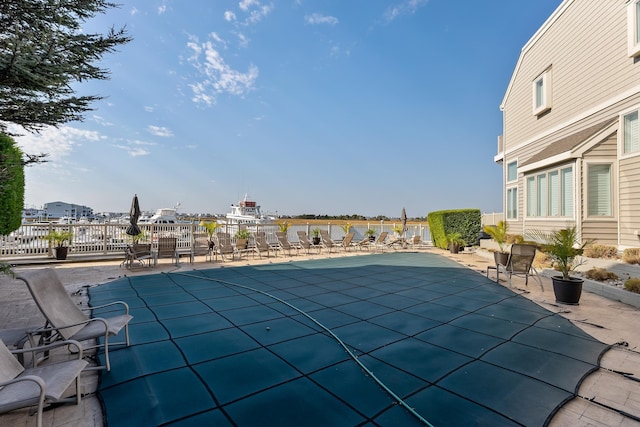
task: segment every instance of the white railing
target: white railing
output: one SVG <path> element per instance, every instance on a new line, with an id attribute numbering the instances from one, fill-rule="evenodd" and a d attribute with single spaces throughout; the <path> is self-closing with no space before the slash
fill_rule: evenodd
<path id="1" fill-rule="evenodd" d="M 76 224 L 32 223 L 25 224 L 7 236 L 0 236 L 0 259 L 21 258 L 50 258 L 54 256 L 53 248 L 45 236 L 55 230 L 72 232 L 73 236 L 69 251 L 69 258 L 80 255 L 90 255 L 110 257 L 122 256 L 127 245 L 133 242 L 132 237 L 126 234 L 128 223 Z M 197 222 L 174 224 L 138 224 L 145 237 L 138 242 L 152 244 L 152 248 L 156 245 L 158 237 L 177 237 L 177 249 L 187 249 L 191 247 L 195 233 L 207 233 Z M 298 242 L 297 231 L 303 230 L 312 238 L 314 228 L 318 228 L 328 230 L 332 239 L 339 240 L 345 236 L 339 222 L 326 224 L 294 224 L 289 227 L 287 232 L 290 242 Z M 362 240 L 368 227 L 375 230 L 377 235 L 384 230 L 392 234 L 392 229 L 397 223 L 380 223 L 353 225 L 350 231 L 355 233 L 354 240 Z M 428 225 L 422 224 L 408 224 L 406 237 L 418 235 L 426 242 L 431 241 Z M 277 240 L 274 232 L 279 231 L 278 223 L 248 227 L 252 231 L 265 231 L 269 243 L 276 244 Z M 220 231 L 226 231 L 233 237 L 238 229 L 238 225 L 223 225 Z"/>

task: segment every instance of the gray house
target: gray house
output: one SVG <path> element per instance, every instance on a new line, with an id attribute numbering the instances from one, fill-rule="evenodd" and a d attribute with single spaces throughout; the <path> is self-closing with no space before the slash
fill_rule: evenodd
<path id="1" fill-rule="evenodd" d="M 526 235 L 527 229 L 549 230 L 575 224 L 584 238 L 594 238 L 601 244 L 615 245 L 620 249 L 640 246 L 640 127 L 637 122 L 640 106 L 640 0 L 564 0 L 522 49 L 500 108 L 503 113 L 503 135 L 498 138 L 498 151 L 494 160 L 503 166 L 504 211 L 511 232 Z"/>

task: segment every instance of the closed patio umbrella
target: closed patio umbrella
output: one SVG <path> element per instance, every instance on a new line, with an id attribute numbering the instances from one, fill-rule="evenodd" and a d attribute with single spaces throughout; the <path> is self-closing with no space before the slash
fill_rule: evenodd
<path id="1" fill-rule="evenodd" d="M 406 234 L 407 228 L 407 217 L 406 212 L 404 207 L 403 206 L 401 217 L 402 231 L 402 233 L 403 237 L 405 232 Z"/>
<path id="2" fill-rule="evenodd" d="M 141 214 L 137 194 L 135 194 L 132 201 L 131 207 L 129 212 L 130 218 L 130 224 L 126 230 L 126 234 L 133 236 L 136 236 L 141 233 L 141 231 L 137 224 L 139 218 Z"/>

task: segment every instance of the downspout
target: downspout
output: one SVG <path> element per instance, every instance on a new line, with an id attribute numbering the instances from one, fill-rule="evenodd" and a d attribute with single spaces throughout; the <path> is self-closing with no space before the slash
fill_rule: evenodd
<path id="1" fill-rule="evenodd" d="M 582 244 L 582 230 L 583 226 L 582 222 L 583 204 L 582 205 L 583 196 L 582 198 L 583 163 L 581 158 L 577 158 L 575 165 L 576 172 L 575 183 L 576 191 L 574 195 L 575 217 L 576 230 Z"/>

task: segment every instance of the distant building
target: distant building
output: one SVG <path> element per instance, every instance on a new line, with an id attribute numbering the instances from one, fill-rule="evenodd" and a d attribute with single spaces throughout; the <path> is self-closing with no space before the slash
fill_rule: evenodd
<path id="1" fill-rule="evenodd" d="M 501 106 L 503 114 L 503 134 L 498 141 L 498 151 L 494 160 L 503 166 L 503 196 L 506 218 L 511 233 L 526 235 L 529 230 L 549 231 L 575 224 L 584 239 L 595 238 L 599 244 L 615 245 L 620 249 L 639 246 L 640 217 L 638 213 L 640 192 L 640 0 L 565 0 L 522 49 Z"/>
<path id="2" fill-rule="evenodd" d="M 76 220 L 84 217 L 88 219 L 93 219 L 94 217 L 93 209 L 89 207 L 80 205 L 72 204 L 60 201 L 46 203 L 44 206 L 44 210 L 48 219 L 53 220 L 59 219 L 65 217 Z"/>

